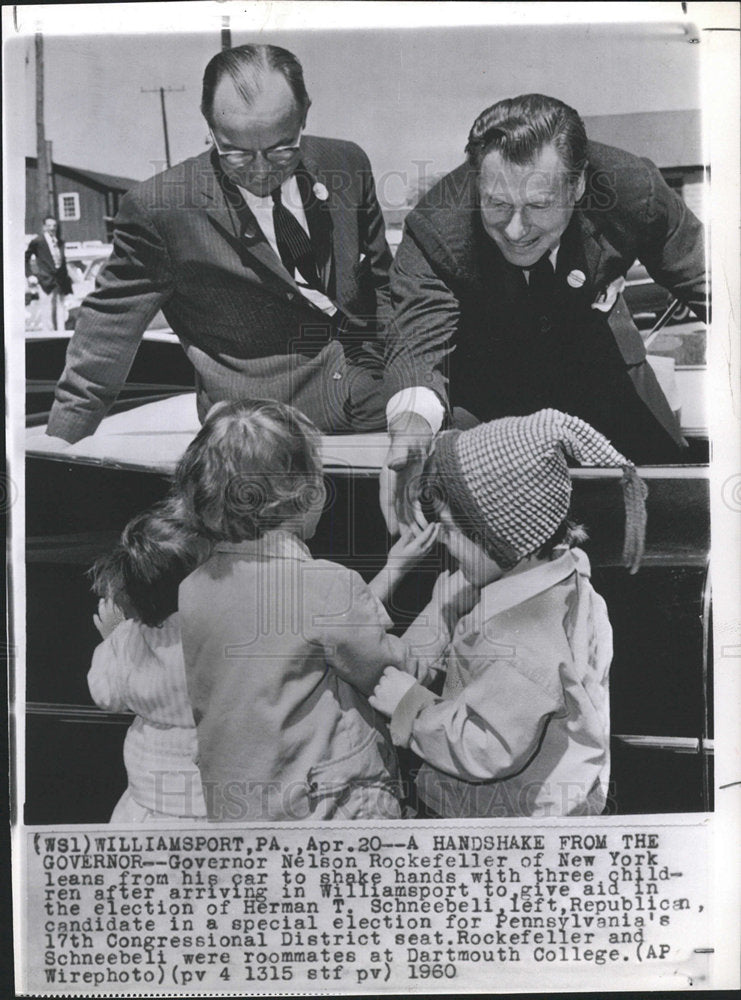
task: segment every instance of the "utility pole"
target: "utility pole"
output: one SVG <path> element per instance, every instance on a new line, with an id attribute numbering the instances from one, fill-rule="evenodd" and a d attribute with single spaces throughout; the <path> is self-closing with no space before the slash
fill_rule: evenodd
<path id="1" fill-rule="evenodd" d="M 221 42 L 221 47 L 223 51 L 231 48 L 231 40 L 230 19 L 229 15 L 222 15 Z"/>
<path id="2" fill-rule="evenodd" d="M 161 87 L 149 89 L 141 88 L 141 93 L 159 93 L 160 97 L 165 149 L 166 166 L 171 168 L 171 163 L 165 99 L 165 93 L 178 92 L 185 91 L 184 87 L 175 88 L 169 87 Z"/>
<path id="3" fill-rule="evenodd" d="M 38 224 L 39 230 L 45 216 L 50 215 L 56 217 L 51 152 L 51 142 L 47 141 L 45 134 L 44 99 L 44 71 L 43 38 L 41 31 L 36 31 L 35 36 L 36 105 L 37 194 L 36 201 L 36 211 L 39 217 Z"/>

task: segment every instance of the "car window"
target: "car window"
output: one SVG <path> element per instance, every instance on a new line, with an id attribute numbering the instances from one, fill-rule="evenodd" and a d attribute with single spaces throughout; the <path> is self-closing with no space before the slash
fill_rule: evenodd
<path id="1" fill-rule="evenodd" d="M 677 305 L 661 330 L 654 332 L 655 327 L 674 299 L 671 293 L 653 281 L 642 264 L 636 262 L 627 273 L 624 297 L 635 323 L 643 338 L 648 353 L 659 357 L 672 358 L 677 368 L 706 365 L 706 325 L 696 318 L 688 307 L 681 303 Z"/>

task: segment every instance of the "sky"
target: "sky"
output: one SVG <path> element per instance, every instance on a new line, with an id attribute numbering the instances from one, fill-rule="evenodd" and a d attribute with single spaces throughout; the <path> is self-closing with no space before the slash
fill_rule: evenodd
<path id="1" fill-rule="evenodd" d="M 700 108 L 699 51 L 676 26 L 586 25 L 552 27 L 490 26 L 389 29 L 232 31 L 232 45 L 253 41 L 271 42 L 291 49 L 301 59 L 312 104 L 306 130 L 356 141 L 368 151 L 386 205 L 403 204 L 408 184 L 422 171 L 445 172 L 461 161 L 469 127 L 477 115 L 495 100 L 525 92 L 542 92 L 565 100 L 585 116 Z M 218 30 L 193 34 L 45 35 L 45 89 L 46 129 L 56 162 L 142 180 L 165 166 L 159 94 L 142 92 L 162 86 L 177 88 L 166 97 L 172 162 L 203 151 L 207 130 L 198 110 L 203 67 L 221 45 Z M 35 77 L 33 36 L 17 40 L 23 52 L 13 98 L 23 110 L 19 120 L 26 155 L 35 155 Z"/>

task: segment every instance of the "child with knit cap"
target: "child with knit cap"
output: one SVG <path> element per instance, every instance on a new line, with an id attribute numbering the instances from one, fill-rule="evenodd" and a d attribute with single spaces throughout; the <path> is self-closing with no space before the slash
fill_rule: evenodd
<path id="1" fill-rule="evenodd" d="M 458 563 L 458 571 L 439 576 L 430 603 L 404 636 L 408 651 L 405 672 L 388 666 L 371 697 L 371 705 L 389 717 L 393 742 L 411 749 L 425 761 L 417 777 L 418 792 L 431 814 L 445 817 L 597 815 L 604 809 L 609 777 L 609 670 L 612 657 L 612 634 L 605 603 L 591 586 L 589 559 L 574 544 L 580 537 L 567 520 L 572 489 L 566 456 L 583 464 L 622 468 L 626 515 L 624 559 L 632 572 L 637 570 L 643 550 L 646 490 L 633 465 L 598 432 L 580 419 L 549 408 L 528 416 L 499 419 L 465 431 L 448 431 L 439 436 L 425 467 L 421 497 L 441 526 L 440 539 Z M 441 698 L 424 686 L 445 671 Z"/>

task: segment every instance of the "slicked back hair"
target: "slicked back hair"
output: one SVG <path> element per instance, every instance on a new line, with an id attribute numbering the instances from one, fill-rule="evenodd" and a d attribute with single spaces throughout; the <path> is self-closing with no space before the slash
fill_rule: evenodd
<path id="1" fill-rule="evenodd" d="M 246 104 L 251 104 L 262 88 L 265 75 L 270 72 L 278 72 L 285 78 L 300 108 L 305 111 L 311 104 L 304 82 L 302 66 L 294 53 L 277 46 L 247 44 L 219 52 L 208 63 L 204 72 L 202 90 L 201 111 L 209 125 L 213 123 L 213 105 L 216 88 L 224 77 L 230 77 L 237 91 L 244 99 Z"/>
<path id="2" fill-rule="evenodd" d="M 495 149 L 506 161 L 519 165 L 531 163 L 543 147 L 553 143 L 571 179 L 575 180 L 584 169 L 587 161 L 587 139 L 583 121 L 575 110 L 557 99 L 539 94 L 528 94 L 500 101 L 483 111 L 475 121 L 470 131 L 466 148 L 469 163 L 478 169 L 485 155 Z"/>

